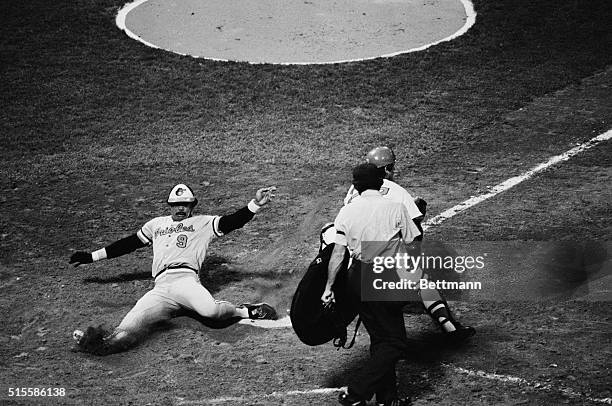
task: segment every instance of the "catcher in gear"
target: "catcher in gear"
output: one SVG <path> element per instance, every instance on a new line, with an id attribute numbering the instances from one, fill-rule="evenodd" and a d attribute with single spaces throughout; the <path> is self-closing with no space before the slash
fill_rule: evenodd
<path id="1" fill-rule="evenodd" d="M 214 322 L 237 320 L 242 318 L 261 319 L 276 319 L 277 315 L 275 309 L 265 303 L 236 305 L 228 302 L 215 300 L 208 290 L 200 283 L 199 272 L 203 265 L 209 243 L 214 239 L 242 227 L 253 218 L 256 213 L 273 199 L 276 187 L 268 187 L 257 190 L 253 199 L 244 207 L 229 215 L 220 216 L 192 214 L 197 201 L 191 188 L 184 184 L 178 184 L 172 188 L 167 201 L 171 215 L 157 217 L 147 222 L 135 233 L 94 252 L 75 252 L 68 261 L 76 267 L 96 261 L 118 257 L 149 245 L 153 247 L 152 275 L 155 281 L 154 288 L 143 296 L 110 335 L 99 327 L 89 327 L 84 331 L 76 330 L 73 334 L 76 344 L 76 350 L 102 355 L 123 351 L 135 345 L 147 331 L 152 324 L 178 316 L 191 314 L 198 319 Z"/>
<path id="2" fill-rule="evenodd" d="M 390 147 L 380 146 L 369 151 L 366 156 L 365 161 L 376 165 L 384 179 L 379 191 L 384 198 L 404 204 L 411 218 L 421 233 L 415 240 L 420 241 L 423 237 L 423 229 L 421 224 L 425 216 L 427 203 L 420 197 L 415 198 L 404 188 L 394 181 L 396 169 L 396 155 Z M 419 289 L 419 296 L 427 313 L 451 342 L 460 342 L 474 335 L 475 329 L 469 326 L 464 326 L 455 319 L 447 302 L 438 289 Z M 324 231 L 321 247 L 324 248 L 328 243 L 333 241 L 336 229 L 327 225 L 323 227 Z M 345 207 L 360 196 L 358 192 L 352 184 L 344 200 Z"/>

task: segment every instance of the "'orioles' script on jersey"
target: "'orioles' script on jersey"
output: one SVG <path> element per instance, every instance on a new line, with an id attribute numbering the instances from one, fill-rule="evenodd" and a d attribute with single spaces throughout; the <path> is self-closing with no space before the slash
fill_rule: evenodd
<path id="1" fill-rule="evenodd" d="M 155 232 L 155 237 L 162 235 L 173 234 L 171 233 L 189 232 L 193 232 L 195 231 L 193 227 L 193 225 L 186 227 L 184 226 L 182 222 L 178 224 L 179 225 L 166 227 L 165 229 L 156 229 Z"/>
<path id="2" fill-rule="evenodd" d="M 145 243 L 153 246 L 154 256 L 152 266 L 152 274 L 154 278 L 168 269 L 187 269 L 198 272 L 203 265 L 209 243 L 216 236 L 222 235 L 218 228 L 219 216 L 201 215 L 187 218 L 179 222 L 173 220 L 171 216 L 164 216 L 155 218 L 146 223 L 137 233 L 138 237 Z"/>

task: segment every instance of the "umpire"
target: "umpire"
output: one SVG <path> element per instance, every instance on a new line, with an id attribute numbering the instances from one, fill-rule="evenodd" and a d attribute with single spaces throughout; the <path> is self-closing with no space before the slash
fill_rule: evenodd
<path id="1" fill-rule="evenodd" d="M 353 170 L 353 184 L 360 197 L 341 209 L 334 222 L 337 230 L 334 249 L 329 263 L 327 284 L 321 299 L 325 304 L 334 300 L 333 284 L 340 269 L 346 246 L 350 250 L 353 260 L 349 272 L 352 276 L 360 274 L 362 262 L 370 262 L 369 258 L 362 258 L 361 242 L 387 242 L 400 238 L 409 243 L 421 234 L 403 204 L 386 199 L 378 192 L 383 182 L 380 172 L 374 164 L 366 163 L 356 166 Z M 370 336 L 370 358 L 365 368 L 364 375 L 359 382 L 349 382 L 348 392 L 339 394 L 339 402 L 343 405 L 364 406 L 375 394 L 378 405 L 391 406 L 410 405 L 410 400 L 398 398 L 395 366 L 408 348 L 408 344 L 401 303 L 388 301 L 368 301 L 360 300 L 358 312 Z"/>

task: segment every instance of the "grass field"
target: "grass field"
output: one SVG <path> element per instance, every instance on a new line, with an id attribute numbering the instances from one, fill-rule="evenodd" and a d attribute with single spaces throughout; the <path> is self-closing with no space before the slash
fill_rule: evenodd
<path id="1" fill-rule="evenodd" d="M 115 28 L 114 17 L 123 3 L 112 0 L 31 2 L 1 2 L 0 163 L 0 229 L 0 321 L 0 399 L 3 404 L 162 404 L 335 405 L 334 393 L 284 393 L 342 386 L 367 355 L 368 339 L 363 331 L 353 350 L 337 352 L 330 346 L 311 348 L 301 344 L 290 329 L 263 330 L 241 325 L 215 331 L 186 318 L 177 319 L 131 352 L 100 358 L 70 352 L 72 330 L 94 323 L 115 324 L 150 287 L 150 250 L 76 269 L 66 263 L 73 250 L 93 250 L 136 231 L 145 221 L 164 212 L 166 194 L 177 181 L 192 184 L 200 200 L 199 213 L 224 214 L 246 203 L 259 185 L 277 184 L 278 200 L 247 227 L 211 244 L 208 272 L 201 280 L 219 298 L 238 302 L 264 299 L 286 309 L 297 281 L 316 252 L 319 226 L 334 218 L 350 180 L 350 170 L 373 145 L 391 144 L 398 155 L 402 185 L 427 199 L 431 216 L 612 128 L 612 8 L 607 0 L 475 1 L 476 23 L 464 36 L 417 53 L 357 63 L 315 66 L 285 66 L 224 63 L 183 57 L 145 47 Z M 462 319 L 479 330 L 473 340 L 461 349 L 440 348 L 436 331 L 424 315 L 407 315 L 408 333 L 429 347 L 422 357 L 401 362 L 400 391 L 413 396 L 417 405 L 609 404 L 612 396 L 610 274 L 608 250 L 599 299 L 570 297 L 534 299 L 518 296 L 515 301 L 480 300 L 454 303 Z M 427 238 L 444 241 L 569 243 L 582 247 L 612 241 L 612 143 L 606 142 L 429 230 Z M 8 387 L 65 387 L 65 398 L 9 398 Z M 506 271 L 524 275 L 539 269 L 509 267 Z M 463 371 L 480 371 L 501 376 L 474 376 Z M 492 280 L 500 269 L 489 269 Z"/>

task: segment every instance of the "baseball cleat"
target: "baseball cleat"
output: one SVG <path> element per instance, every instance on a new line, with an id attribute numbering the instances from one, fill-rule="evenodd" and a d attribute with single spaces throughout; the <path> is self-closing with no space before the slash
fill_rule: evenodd
<path id="1" fill-rule="evenodd" d="M 459 325 L 455 331 L 444 333 L 448 340 L 455 343 L 460 343 L 475 335 L 476 333 L 475 328 L 468 326 L 463 326 Z"/>
<path id="2" fill-rule="evenodd" d="M 88 327 L 85 332 L 76 329 L 73 333 L 73 339 L 75 340 L 76 344 L 72 351 L 90 353 L 99 355 L 103 355 L 105 351 L 104 338 L 105 333 L 103 329 L 99 327 Z"/>
<path id="3" fill-rule="evenodd" d="M 249 319 L 260 319 L 277 320 L 277 313 L 273 307 L 265 303 L 259 303 L 257 304 L 243 304 L 242 306 L 246 307 L 248 311 Z"/>

